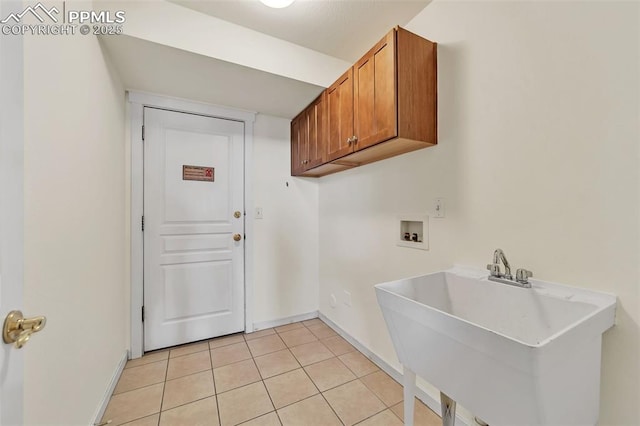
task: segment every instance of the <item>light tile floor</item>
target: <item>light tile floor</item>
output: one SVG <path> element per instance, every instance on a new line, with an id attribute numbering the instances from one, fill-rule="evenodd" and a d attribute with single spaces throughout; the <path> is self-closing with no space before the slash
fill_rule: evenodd
<path id="1" fill-rule="evenodd" d="M 110 400 L 102 421 L 114 426 L 123 424 L 141 426 L 194 425 L 311 426 L 351 425 L 382 426 L 402 425 L 403 413 L 402 387 L 318 318 L 248 334 L 238 334 L 149 353 L 141 358 L 128 362 Z M 434 426 L 442 424 L 440 418 L 420 402 L 416 401 L 415 422 L 416 426 Z"/>

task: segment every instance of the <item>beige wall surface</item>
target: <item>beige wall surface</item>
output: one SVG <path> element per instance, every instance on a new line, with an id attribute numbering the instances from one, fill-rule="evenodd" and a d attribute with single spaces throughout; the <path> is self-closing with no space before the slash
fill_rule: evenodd
<path id="1" fill-rule="evenodd" d="M 128 345 L 127 305 L 128 277 L 125 270 L 125 253 L 128 243 L 125 232 L 125 194 L 124 89 L 106 62 L 96 36 L 37 36 L 25 38 L 25 271 L 24 294 L 25 315 L 47 315 L 47 327 L 31 340 L 25 349 L 25 424 L 86 425 L 91 421 L 115 370 Z"/>
<path id="2" fill-rule="evenodd" d="M 459 264 L 485 268 L 497 246 L 505 250 L 512 267 L 525 267 L 535 272 L 535 278 L 618 294 L 617 326 L 604 335 L 600 425 L 640 425 L 639 396 L 640 370 L 640 274 L 639 147 L 640 5 L 635 2 L 489 2 L 435 1 L 407 25 L 407 29 L 438 43 L 439 142 L 437 146 L 320 179 L 320 311 L 393 366 L 399 366 L 372 288 L 376 283 L 435 271 Z M 423 251 L 395 246 L 397 216 L 404 213 L 430 213 L 430 251 Z M 433 202 L 438 196 L 446 199 L 446 219 L 433 219 Z M 345 289 L 352 294 L 352 308 L 342 303 Z M 337 308 L 330 308 L 331 293 L 338 298 Z"/>
<path id="3" fill-rule="evenodd" d="M 254 220 L 254 268 L 253 272 L 254 298 L 253 323 L 276 320 L 318 310 L 318 182 L 313 179 L 292 179 L 290 175 L 290 120 L 259 114 L 254 124 L 253 177 L 254 205 L 263 209 L 263 219 L 254 219 L 254 212 L 247 212 L 249 220 Z"/>

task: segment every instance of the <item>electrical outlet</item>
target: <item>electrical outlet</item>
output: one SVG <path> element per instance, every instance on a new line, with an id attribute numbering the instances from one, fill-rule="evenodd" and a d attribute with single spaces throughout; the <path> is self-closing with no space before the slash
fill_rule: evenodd
<path id="1" fill-rule="evenodd" d="M 351 293 L 348 291 L 344 290 L 344 304 L 347 306 L 351 307 L 352 305 Z"/>
<path id="2" fill-rule="evenodd" d="M 262 207 L 256 207 L 255 210 L 255 219 L 263 219 L 263 211 Z"/>

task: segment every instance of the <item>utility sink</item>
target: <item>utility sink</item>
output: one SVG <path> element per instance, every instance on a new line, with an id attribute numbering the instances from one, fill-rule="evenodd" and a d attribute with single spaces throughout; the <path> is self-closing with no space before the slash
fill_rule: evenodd
<path id="1" fill-rule="evenodd" d="M 405 413 L 413 412 L 413 396 L 415 392 L 415 374 L 440 389 L 443 408 L 443 423 L 455 421 L 455 401 L 461 404 L 489 425 L 595 425 L 598 421 L 602 334 L 614 325 L 616 302 L 614 295 L 531 279 L 531 288 L 522 288 L 490 281 L 484 271 L 460 267 L 456 267 L 446 271 L 375 285 L 376 293 L 396 351 L 404 369 Z M 409 414 L 405 419 L 405 424 L 412 424 L 413 416 Z"/>

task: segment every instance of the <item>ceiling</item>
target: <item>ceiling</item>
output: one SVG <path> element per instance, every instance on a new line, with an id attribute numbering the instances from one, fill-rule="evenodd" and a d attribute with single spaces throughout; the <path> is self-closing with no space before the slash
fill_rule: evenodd
<path id="1" fill-rule="evenodd" d="M 273 9 L 264 5 L 258 0 L 168 0 L 168 1 L 271 36 L 294 43 L 349 62 L 355 62 L 393 27 L 397 25 L 404 26 L 428 4 L 429 0 L 297 0 L 291 6 L 281 9 Z"/>
<path id="2" fill-rule="evenodd" d="M 116 37 L 102 37 L 101 42 L 118 71 L 124 85 L 128 89 L 210 103 L 287 118 L 292 118 L 322 91 L 322 87 L 313 85 L 284 77 L 159 44 L 123 35 Z"/>

